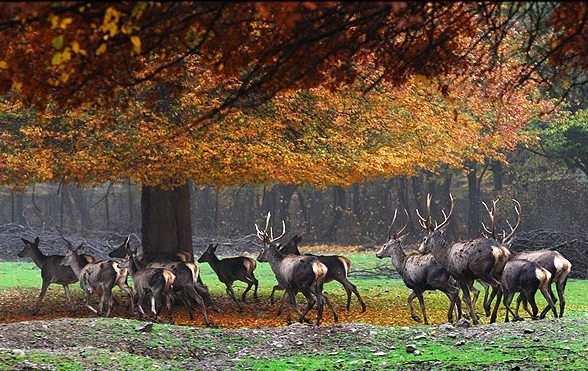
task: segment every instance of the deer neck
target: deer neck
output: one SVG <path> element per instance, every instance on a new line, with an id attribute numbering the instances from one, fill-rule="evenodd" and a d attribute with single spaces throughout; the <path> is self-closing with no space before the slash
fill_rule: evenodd
<path id="1" fill-rule="evenodd" d="M 441 238 L 435 243 L 431 249 L 431 252 L 437 262 L 439 262 L 442 266 L 447 267 L 449 260 L 449 243 L 445 239 Z"/>
<path id="2" fill-rule="evenodd" d="M 80 261 L 81 257 L 79 255 L 75 254 L 75 258 L 71 265 L 70 266 L 76 277 L 79 279 L 81 272 L 82 267 L 80 263 Z"/>
<path id="3" fill-rule="evenodd" d="M 267 247 L 267 255 L 268 261 L 271 267 L 275 274 L 278 274 L 279 270 L 279 268 L 284 258 L 284 255 L 280 253 L 280 252 L 275 245 L 271 244 Z"/>
<path id="4" fill-rule="evenodd" d="M 392 250 L 391 259 L 392 264 L 398 272 L 403 271 L 404 271 L 407 258 L 407 256 L 400 245 L 395 245 Z"/>
<path id="5" fill-rule="evenodd" d="M 41 269 L 42 269 L 47 259 L 47 257 L 40 251 L 38 247 L 33 247 L 32 250 L 32 254 L 30 257 L 33 262 Z"/>
<path id="6" fill-rule="evenodd" d="M 139 270 L 138 264 L 134 256 L 132 255 L 129 256 L 128 266 L 129 272 L 131 274 L 132 278 Z"/>
<path id="7" fill-rule="evenodd" d="M 220 259 L 215 255 L 217 254 L 211 254 L 210 258 L 208 262 L 213 271 L 218 274 L 219 270 L 220 270 Z"/>

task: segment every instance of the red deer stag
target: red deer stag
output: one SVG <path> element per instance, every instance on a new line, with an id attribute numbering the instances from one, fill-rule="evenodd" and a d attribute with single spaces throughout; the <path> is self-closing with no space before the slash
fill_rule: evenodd
<path id="1" fill-rule="evenodd" d="M 316 326 L 320 325 L 325 301 L 323 294 L 323 288 L 324 280 L 328 270 L 326 266 L 319 261 L 316 257 L 308 256 L 284 255 L 280 253 L 275 242 L 286 234 L 285 224 L 282 220 L 283 231 L 281 235 L 275 238 L 273 236 L 273 231 L 269 229 L 270 218 L 271 214 L 268 211 L 265 228 L 262 232 L 255 223 L 258 238 L 263 242 L 263 246 L 257 259 L 260 262 L 268 262 L 279 284 L 286 292 L 282 300 L 289 298 L 288 315 L 288 323 L 291 323 L 291 306 L 299 315 L 298 321 L 302 323 L 307 314 L 316 303 L 318 311 Z M 296 302 L 296 295 L 299 291 L 309 300 L 306 308 L 302 313 L 298 308 Z"/>
<path id="2" fill-rule="evenodd" d="M 397 208 L 394 213 L 388 234 L 387 241 L 375 255 L 379 258 L 390 257 L 393 265 L 396 270 L 402 278 L 406 286 L 412 290 L 408 298 L 408 303 L 411 314 L 411 318 L 417 322 L 422 322 L 415 312 L 412 303 L 415 298 L 418 298 L 425 324 L 429 324 L 428 323 L 423 295 L 424 291 L 432 291 L 439 290 L 446 294 L 450 302 L 448 313 L 448 321 L 452 323 L 454 309 L 457 305 L 457 320 L 461 319 L 461 301 L 459 298 L 459 289 L 445 268 L 436 261 L 432 254 L 413 254 L 407 256 L 402 247 L 402 242 L 409 233 L 403 234 L 409 219 L 406 209 L 404 211 L 406 215 L 406 224 L 397 232 L 393 232 L 393 228 L 397 215 Z"/>
<path id="3" fill-rule="evenodd" d="M 449 222 L 453 211 L 454 203 L 454 198 L 450 194 L 451 204 L 449 214 L 442 210 L 445 220 L 440 224 L 434 223 L 430 212 L 431 196 L 427 195 L 427 218 L 423 217 L 417 209 L 420 225 L 429 232 L 424 238 L 419 248 L 420 253 L 431 252 L 435 258 L 450 274 L 457 282 L 462 292 L 469 310 L 470 317 L 475 325 L 479 323 L 470 294 L 470 288 L 476 279 L 480 279 L 497 290 L 498 300 L 491 315 L 490 322 L 495 323 L 499 304 L 502 298 L 500 283 L 495 277 L 496 272 L 501 274 L 504 267 L 510 256 L 510 251 L 503 245 L 494 239 L 482 238 L 466 241 L 459 241 L 451 244 L 446 241 L 444 234 L 445 228 Z"/>

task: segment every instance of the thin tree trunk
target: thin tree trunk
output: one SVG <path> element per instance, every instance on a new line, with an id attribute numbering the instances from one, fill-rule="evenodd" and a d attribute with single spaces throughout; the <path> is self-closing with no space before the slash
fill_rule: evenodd
<path id="1" fill-rule="evenodd" d="M 341 222 L 343 218 L 343 214 L 346 205 L 345 200 L 345 189 L 340 186 L 333 186 L 333 217 L 332 222 L 325 234 L 326 239 L 330 242 L 337 242 L 337 233 Z"/>
<path id="2" fill-rule="evenodd" d="M 468 198 L 469 202 L 468 217 L 468 231 L 471 237 L 478 237 L 480 230 L 480 185 L 478 180 L 477 165 L 472 165 L 470 169 L 467 174 L 468 186 Z"/>
<path id="3" fill-rule="evenodd" d="M 503 187 L 504 166 L 502 162 L 498 161 L 494 161 L 492 166 L 493 186 L 493 190 L 495 194 L 495 195 L 501 191 Z"/>
<path id="4" fill-rule="evenodd" d="M 128 221 L 129 225 L 135 225 L 135 218 L 134 207 L 135 209 L 132 187 L 132 183 L 130 179 L 129 179 L 127 183 L 127 197 L 128 203 L 129 219 Z"/>
<path id="5" fill-rule="evenodd" d="M 145 255 L 154 256 L 182 251 L 193 253 L 192 244 L 192 236 L 190 208 L 190 192 L 188 184 L 169 190 L 164 190 L 158 187 L 143 186 L 141 195 L 142 225 L 142 243 Z"/>

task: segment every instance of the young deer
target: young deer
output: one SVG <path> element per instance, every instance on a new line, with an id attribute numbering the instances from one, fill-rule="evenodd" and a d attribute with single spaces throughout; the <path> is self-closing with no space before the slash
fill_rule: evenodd
<path id="1" fill-rule="evenodd" d="M 422 321 L 415 313 L 412 303 L 415 298 L 418 298 L 425 324 L 429 324 L 427 317 L 423 295 L 423 292 L 439 290 L 446 294 L 450 302 L 448 313 L 448 321 L 452 323 L 454 307 L 457 306 L 457 320 L 461 319 L 461 301 L 459 297 L 459 289 L 455 284 L 449 273 L 435 259 L 432 254 L 415 254 L 407 256 L 402 247 L 402 242 L 408 234 L 402 234 L 406 228 L 409 218 L 406 209 L 404 210 L 406 215 L 406 223 L 399 232 L 393 232 L 393 228 L 397 215 L 397 209 L 396 209 L 392 220 L 388 234 L 388 240 L 376 254 L 378 258 L 390 257 L 393 265 L 402 278 L 406 286 L 412 290 L 408 298 L 408 303 L 411 314 L 411 318 L 417 322 Z"/>
<path id="2" fill-rule="evenodd" d="M 504 268 L 501 279 L 501 283 L 504 296 L 504 305 L 507 311 L 505 321 L 509 321 L 509 313 L 513 314 L 514 320 L 519 319 L 518 315 L 512 311 L 510 307 L 514 294 L 518 292 L 522 295 L 524 306 L 527 311 L 526 302 L 530 304 L 533 312 L 529 312 L 533 319 L 537 319 L 538 309 L 535 299 L 535 295 L 538 289 L 539 289 L 548 303 L 548 306 L 557 317 L 555 306 L 549 291 L 550 290 L 551 274 L 547 269 L 543 268 L 536 263 L 522 259 L 516 259 L 508 261 Z M 545 311 L 539 318 L 544 318 L 546 313 Z"/>
<path id="3" fill-rule="evenodd" d="M 212 324 L 209 320 L 203 298 L 198 292 L 197 288 L 199 285 L 197 278 L 199 275 L 199 269 L 197 265 L 193 263 L 181 262 L 170 262 L 166 263 L 157 262 L 148 263 L 147 268 L 162 268 L 171 271 L 176 277 L 173 287 L 174 291 L 188 308 L 191 321 L 193 318 L 192 310 L 194 309 L 190 302 L 196 302 L 200 308 L 204 318 L 207 327 L 211 326 Z"/>
<path id="4" fill-rule="evenodd" d="M 334 255 L 328 256 L 308 254 L 303 254 L 307 256 L 313 256 L 315 257 L 328 268 L 324 283 L 328 283 L 332 281 L 336 281 L 340 283 L 346 291 L 347 299 L 346 310 L 350 311 L 351 295 L 353 292 L 358 300 L 362 308 L 362 312 L 366 312 L 366 305 L 363 301 L 355 285 L 348 280 L 348 273 L 351 266 L 351 262 L 347 257 Z M 302 255 L 297 247 L 301 241 L 301 236 L 295 235 L 287 244 L 279 248 L 280 252 L 285 255 Z M 275 285 L 270 296 L 270 301 L 273 305 L 274 299 L 274 294 L 275 290 L 282 290 L 281 286 Z"/>
<path id="5" fill-rule="evenodd" d="M 117 284 L 129 297 L 132 306 L 133 292 L 126 284 L 128 272 L 126 268 L 121 268 L 117 262 L 111 260 L 107 261 L 100 261 L 83 265 L 77 252 L 83 244 L 75 249 L 70 245 L 68 245 L 69 251 L 61 264 L 70 267 L 80 282 L 80 286 L 85 294 L 85 305 L 95 314 L 108 317 L 112 308 L 114 301 L 112 295 L 112 289 Z M 101 293 L 100 301 L 98 310 L 94 309 L 90 304 L 91 295 L 96 291 Z"/>
<path id="6" fill-rule="evenodd" d="M 142 305 L 146 294 L 151 294 L 151 312 L 155 321 L 165 300 L 168 309 L 168 313 L 171 313 L 171 303 L 173 292 L 173 286 L 176 278 L 174 273 L 164 268 L 142 268 L 136 257 L 137 250 L 132 250 L 128 244 L 128 237 L 125 243 L 127 250 L 128 268 L 135 285 L 135 289 L 137 297 L 137 308 L 144 317 L 148 317 L 143 310 Z"/>
<path id="7" fill-rule="evenodd" d="M 571 263 L 563 255 L 556 251 L 548 250 L 539 250 L 537 251 L 521 252 L 515 255 L 514 259 L 524 259 L 536 263 L 549 272 L 551 276 L 550 283 L 555 282 L 558 297 L 555 296 L 551 287 L 551 283 L 548 287 L 550 295 L 556 304 L 559 296 L 559 315 L 554 312 L 555 316 L 563 317 L 566 302 L 565 299 L 565 290 L 568 277 L 571 271 Z M 515 311 L 518 315 L 518 310 L 522 299 L 522 295 L 519 295 Z M 550 308 L 548 304 L 541 313 L 542 319 L 546 315 Z"/>
<path id="8" fill-rule="evenodd" d="M 256 263 L 254 259 L 246 257 L 235 257 L 220 259 L 216 256 L 215 252 L 219 245 L 210 244 L 207 249 L 198 260 L 199 263 L 208 262 L 220 281 L 226 285 L 226 292 L 237 304 L 241 312 L 243 310 L 241 302 L 236 297 L 232 286 L 235 281 L 242 281 L 248 285 L 241 296 L 241 300 L 244 302 L 248 291 L 254 286 L 253 298 L 257 301 L 258 281 L 254 274 Z"/>
<path id="9" fill-rule="evenodd" d="M 466 241 L 459 241 L 452 244 L 448 243 L 444 236 L 445 227 L 449 223 L 455 201 L 451 195 L 451 207 L 448 215 L 442 210 L 445 220 L 440 224 L 433 222 L 430 211 L 431 198 L 428 194 L 427 203 L 426 218 L 421 216 L 418 210 L 419 224 L 429 233 L 424 238 L 419 248 L 420 253 L 431 252 L 435 258 L 449 273 L 457 282 L 462 292 L 469 310 L 470 317 L 475 325 L 479 323 L 470 294 L 470 288 L 477 278 L 493 287 L 496 291 L 498 298 L 490 319 L 491 323 L 495 322 L 499 305 L 502 298 L 500 283 L 496 278 L 496 274 L 501 274 L 504 267 L 510 256 L 510 251 L 504 245 L 493 239 L 483 238 Z"/>
<path id="10" fill-rule="evenodd" d="M 39 248 L 40 239 L 36 237 L 33 243 L 21 237 L 25 247 L 16 255 L 21 258 L 26 257 L 30 257 L 33 262 L 41 269 L 42 285 L 41 291 L 33 310 L 34 315 L 38 313 L 47 290 L 50 284 L 55 283 L 63 286 L 70 310 L 72 309 L 72 305 L 70 291 L 68 285 L 79 281 L 72 269 L 61 265 L 64 256 L 60 255 L 55 255 L 47 256 L 42 253 Z M 88 255 L 80 255 L 82 265 L 96 261 L 95 257 Z"/>
<path id="11" fill-rule="evenodd" d="M 278 248 L 274 242 L 285 235 L 285 223 L 282 221 L 283 229 L 282 234 L 276 238 L 273 237 L 273 231 L 269 229 L 270 215 L 268 211 L 265 228 L 262 232 L 255 223 L 258 238 L 263 242 L 263 246 L 257 259 L 260 262 L 268 262 L 279 284 L 286 292 L 282 300 L 284 302 L 286 298 L 289 298 L 288 315 L 288 324 L 291 320 L 291 316 L 290 309 L 292 306 L 299 315 L 298 321 L 302 322 L 307 314 L 316 303 L 318 311 L 316 326 L 320 325 L 324 304 L 326 299 L 323 295 L 323 283 L 328 270 L 326 266 L 319 261 L 316 257 L 308 256 L 284 255 L 279 252 Z M 299 291 L 307 298 L 308 302 L 306 309 L 302 312 L 298 309 L 296 302 L 296 295 Z"/>

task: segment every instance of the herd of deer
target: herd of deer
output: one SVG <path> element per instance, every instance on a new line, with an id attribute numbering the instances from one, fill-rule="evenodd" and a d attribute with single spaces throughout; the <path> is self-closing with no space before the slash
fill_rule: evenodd
<path id="1" fill-rule="evenodd" d="M 399 231 L 393 231 L 398 213 L 395 209 L 386 244 L 376 253 L 377 258 L 389 257 L 408 288 L 412 290 L 408 298 L 411 316 L 416 321 L 420 321 L 411 303 L 418 298 L 424 320 L 428 324 L 423 292 L 433 290 L 443 291 L 449 299 L 448 322 L 462 317 L 460 290 L 474 324 L 479 323 L 474 308 L 480 292 L 474 285 L 475 280 L 485 287 L 484 304 L 486 315 L 490 315 L 491 304 L 496 297 L 496 303 L 491 314 L 491 322 L 495 321 L 502 298 L 508 322 L 509 312 L 517 321 L 520 302 L 535 320 L 539 313 L 534 295 L 539 289 L 549 304 L 538 316 L 543 319 L 550 309 L 556 317 L 563 315 L 565 304 L 564 290 L 572 265 L 559 252 L 548 250 L 511 254 L 508 245 L 520 223 L 520 205 L 515 199 L 518 221 L 514 227 L 507 221 L 511 230 L 509 234 L 496 235 L 496 200 L 490 208 L 483 203 L 490 217 L 490 226 L 483 225 L 484 237 L 472 240 L 449 243 L 443 236 L 453 211 L 453 196 L 449 213 L 442 212 L 445 219 L 440 225 L 431 216 L 431 197 L 428 195 L 425 217 L 416 209 L 420 226 L 427 232 L 417 252 L 407 255 L 402 245 L 409 216 L 405 209 L 406 223 Z M 207 304 L 215 311 L 220 311 L 200 277 L 199 268 L 189 253 L 182 252 L 169 256 L 138 258 L 137 249 L 131 248 L 128 236 L 120 247 L 110 252 L 109 259 L 103 260 L 82 253 L 69 242 L 67 256 L 45 256 L 39 249 L 39 237 L 32 242 L 23 239 L 25 247 L 17 256 L 31 258 L 41 270 L 42 288 L 33 313 L 38 312 L 50 283 L 62 284 L 71 309 L 69 284 L 79 281 L 85 296 L 85 306 L 97 315 L 109 316 L 115 301 L 112 290 L 116 285 L 129 296 L 129 305 L 133 311 L 137 309 L 143 317 L 156 320 L 164 305 L 171 319 L 174 303 L 179 300 L 189 309 L 190 319 L 198 306 L 208 327 L 212 325 L 207 313 Z M 351 262 L 344 256 L 324 256 L 300 253 L 298 246 L 302 237 L 295 236 L 283 246 L 276 242 L 285 235 L 285 222 L 281 235 L 274 237 L 268 212 L 264 230 L 255 225 L 258 238 L 264 243 L 256 261 L 269 263 L 277 281 L 270 295 L 270 303 L 274 303 L 275 290 L 285 290 L 277 315 L 288 304 L 287 321 L 291 323 L 291 309 L 297 312 L 299 322 L 308 321 L 305 317 L 316 304 L 318 314 L 316 324 L 320 324 L 325 303 L 331 309 L 335 322 L 339 319 L 335 309 L 323 291 L 324 282 L 338 281 L 347 293 L 347 311 L 354 293 L 364 312 L 367 308 L 356 287 L 348 278 Z M 198 260 L 199 264 L 207 261 L 225 287 L 227 293 L 241 311 L 248 292 L 253 288 L 253 299 L 258 300 L 257 294 L 259 282 L 255 276 L 256 260 L 248 257 L 218 258 L 215 253 L 218 246 L 211 244 Z M 239 301 L 232 289 L 235 281 L 245 282 L 247 286 Z M 308 301 L 303 311 L 299 309 L 295 298 L 301 292 Z M 99 308 L 95 309 L 89 302 L 95 292 L 100 294 Z M 515 311 L 509 308 L 515 293 L 520 293 Z M 143 304 L 148 297 L 150 305 L 150 316 L 144 312 Z M 127 283 L 129 274 L 134 282 L 134 293 Z M 558 298 L 552 293 L 551 282 L 556 284 Z M 559 313 L 554 306 L 559 299 Z"/>

